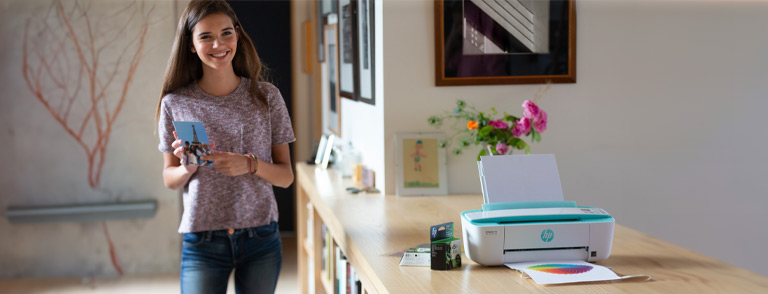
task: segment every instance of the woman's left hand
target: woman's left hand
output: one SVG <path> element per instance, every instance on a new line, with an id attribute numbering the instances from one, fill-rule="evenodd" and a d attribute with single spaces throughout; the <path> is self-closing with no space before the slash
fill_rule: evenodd
<path id="1" fill-rule="evenodd" d="M 213 167 L 217 169 L 221 173 L 228 176 L 237 176 L 245 174 L 249 172 L 248 157 L 242 154 L 227 152 L 216 152 L 212 155 L 207 155 L 200 157 L 204 160 L 213 161 Z"/>

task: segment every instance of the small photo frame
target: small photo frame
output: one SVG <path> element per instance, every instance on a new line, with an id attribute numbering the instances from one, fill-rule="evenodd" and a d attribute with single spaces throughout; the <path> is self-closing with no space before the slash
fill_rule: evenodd
<path id="1" fill-rule="evenodd" d="M 447 182 L 445 149 L 439 147 L 440 143 L 446 139 L 444 133 L 436 132 L 410 132 L 406 133 L 396 133 L 395 138 L 396 166 L 396 194 L 400 196 L 413 195 L 447 195 Z"/>
<path id="2" fill-rule="evenodd" d="M 320 167 L 323 169 L 327 169 L 328 166 L 331 158 L 334 145 L 335 141 L 335 135 L 332 134 L 328 136 L 325 147 L 323 153 L 322 162 L 321 160 Z"/>
<path id="3" fill-rule="evenodd" d="M 317 148 L 317 152 L 314 159 L 314 164 L 319 165 L 322 163 L 325 152 L 325 150 L 327 143 L 327 137 L 328 136 L 322 135 L 318 144 Z"/>

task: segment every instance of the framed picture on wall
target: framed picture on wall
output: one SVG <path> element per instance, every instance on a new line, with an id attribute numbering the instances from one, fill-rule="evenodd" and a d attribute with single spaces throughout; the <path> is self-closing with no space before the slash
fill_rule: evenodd
<path id="1" fill-rule="evenodd" d="M 338 0 L 338 39 L 339 61 L 339 90 L 340 96 L 354 100 L 356 100 L 356 70 L 355 33 L 355 2 L 348 0 Z"/>
<path id="2" fill-rule="evenodd" d="M 446 162 L 445 149 L 439 147 L 440 142 L 445 140 L 445 133 L 435 132 L 411 132 L 407 133 L 396 133 L 395 138 L 396 166 L 396 195 L 443 195 L 447 194 L 447 179 L 445 163 Z"/>
<path id="3" fill-rule="evenodd" d="M 575 15 L 574 0 L 556 0 L 500 2 L 471 0 L 436 0 L 435 5 L 435 32 L 436 86 L 472 85 L 558 83 L 576 83 L 575 60 L 576 56 Z"/>
<path id="4" fill-rule="evenodd" d="M 355 0 L 357 9 L 357 58 L 357 73 L 360 73 L 355 77 L 358 79 L 359 91 L 356 95 L 359 101 L 365 102 L 371 104 L 375 104 L 375 75 L 374 66 L 375 62 L 374 35 L 374 0 Z"/>
<path id="5" fill-rule="evenodd" d="M 319 62 L 325 62 L 324 30 L 324 26 L 331 23 L 326 21 L 326 16 L 336 13 L 337 4 L 336 1 L 338 0 L 315 0 L 316 21 L 317 19 L 316 25 L 318 57 Z"/>
<path id="6" fill-rule="evenodd" d="M 341 107 L 339 91 L 339 51 L 337 45 L 337 30 L 338 26 L 334 24 L 324 26 L 325 48 L 325 62 L 322 67 L 323 73 L 322 91 L 323 109 L 323 119 L 324 129 L 331 132 L 337 136 L 341 136 Z"/>

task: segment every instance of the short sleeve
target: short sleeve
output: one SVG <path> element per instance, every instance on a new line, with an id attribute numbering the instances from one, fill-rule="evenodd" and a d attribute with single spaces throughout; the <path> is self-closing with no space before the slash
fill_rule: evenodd
<path id="1" fill-rule="evenodd" d="M 175 130 L 173 124 L 173 118 L 169 111 L 168 104 L 168 99 L 164 98 L 161 103 L 159 118 L 158 121 L 158 127 L 159 141 L 158 149 L 162 152 L 172 153 L 173 151 L 172 144 L 175 139 L 173 132 Z"/>
<path id="2" fill-rule="evenodd" d="M 293 142 L 296 140 L 294 134 L 290 118 L 284 99 L 278 89 L 273 85 L 269 85 L 268 91 L 270 119 L 272 130 L 272 146 L 275 146 Z"/>

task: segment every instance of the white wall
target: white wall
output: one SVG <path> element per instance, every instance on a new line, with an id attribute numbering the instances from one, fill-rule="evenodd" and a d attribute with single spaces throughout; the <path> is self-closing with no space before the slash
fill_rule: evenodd
<path id="1" fill-rule="evenodd" d="M 39 276 L 107 276 L 117 274 L 110 260 L 109 248 L 101 222 L 30 224 L 26 225 L 10 224 L 4 214 L 8 206 L 64 205 L 132 201 L 155 199 L 159 205 L 156 215 L 148 219 L 106 221 L 109 234 L 114 244 L 118 262 L 126 274 L 172 273 L 178 271 L 181 240 L 176 230 L 179 222 L 179 194 L 163 187 L 161 178 L 162 156 L 157 148 L 158 138 L 153 134 L 155 110 L 175 28 L 172 1 L 147 2 L 146 5 L 156 5 L 142 57 L 122 109 L 113 127 L 99 186 L 91 188 L 87 179 L 88 166 L 85 152 L 63 129 L 28 89 L 22 74 L 24 28 L 28 19 L 34 24 L 44 19 L 53 1 L 13 1 L 0 3 L 0 39 L 7 41 L 0 43 L 0 124 L 3 141 L 3 167 L 0 171 L 0 215 L 0 278 Z M 89 17 L 95 23 L 114 8 L 122 7 L 127 1 L 93 3 Z M 85 87 L 73 108 L 72 115 L 90 105 Z M 101 52 L 101 67 L 109 69 L 113 65 L 107 62 L 117 51 L 107 49 Z M 30 46 L 26 52 L 33 55 L 45 46 L 54 46 L 53 42 L 43 42 L 39 47 Z M 114 107 L 114 97 L 122 88 L 118 87 L 106 94 Z M 131 49 L 130 40 L 118 38 L 114 43 Z M 79 63 L 76 58 L 58 60 L 73 66 Z M 137 28 L 130 27 L 121 34 L 131 37 Z M 115 85 L 121 86 L 124 75 L 117 74 Z M 52 98 L 52 105 L 58 109 L 60 99 Z M 115 30 L 106 35 L 96 35 L 100 38 L 115 36 Z M 70 69 L 63 72 L 77 73 L 76 66 Z M 72 2 L 62 1 L 65 7 L 71 7 Z M 120 17 L 111 17 L 109 21 L 124 20 Z M 86 129 L 85 134 L 93 134 L 92 129 Z M 88 141 L 96 136 L 86 135 Z"/>
<path id="2" fill-rule="evenodd" d="M 763 216 L 768 205 L 768 155 L 764 150 L 768 143 L 765 129 L 768 119 L 762 112 L 768 108 L 768 64 L 767 3 L 700 1 L 577 1 L 577 84 L 555 84 L 538 104 L 549 113 L 549 125 L 541 143 L 533 145 L 533 153 L 554 153 L 557 159 L 565 197 L 581 204 L 599 206 L 611 212 L 620 224 L 768 276 L 768 255 L 763 251 L 768 245 L 768 228 Z M 394 154 L 392 138 L 396 132 L 432 130 L 425 121 L 430 115 L 453 108 L 456 99 L 464 99 L 482 109 L 495 108 L 521 114 L 520 104 L 534 95 L 541 85 L 434 87 L 434 33 L 433 2 L 429 0 L 384 1 L 384 74 L 385 96 L 384 122 L 386 191 L 394 195 Z M 476 149 L 461 156 L 448 155 L 449 193 L 481 193 L 474 160 Z"/>
<path id="3" fill-rule="evenodd" d="M 375 1 L 375 38 L 374 49 L 376 78 L 375 85 L 375 105 L 350 100 L 345 98 L 341 98 L 341 130 L 342 146 L 346 146 L 346 142 L 352 142 L 354 148 L 362 153 L 362 159 L 364 164 L 375 171 L 376 187 L 384 192 L 386 180 L 385 167 L 385 139 L 384 135 L 385 129 L 384 118 L 386 102 L 384 96 L 385 67 L 388 68 L 388 64 L 384 64 L 386 52 L 382 54 L 384 48 L 382 35 L 383 27 L 382 1 Z"/>

